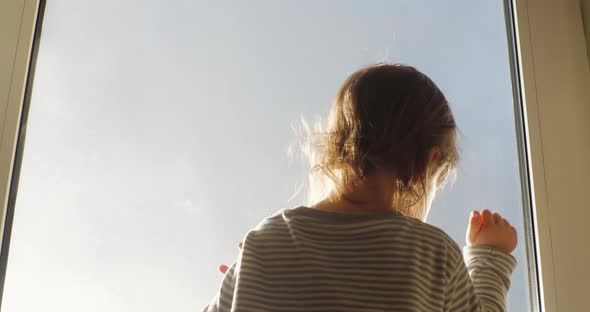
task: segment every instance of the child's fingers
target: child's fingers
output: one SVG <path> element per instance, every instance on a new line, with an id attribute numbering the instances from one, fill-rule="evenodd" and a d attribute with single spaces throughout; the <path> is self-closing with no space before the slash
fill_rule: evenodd
<path id="1" fill-rule="evenodd" d="M 501 224 L 503 219 L 500 214 L 496 213 L 493 213 L 493 220 L 494 224 L 500 225 Z"/>
<path id="2" fill-rule="evenodd" d="M 473 243 L 478 234 L 481 227 L 482 222 L 482 218 L 479 212 L 477 211 L 472 211 L 471 213 L 470 220 L 468 225 L 467 234 L 467 243 L 469 244 Z"/>
<path id="3" fill-rule="evenodd" d="M 484 209 L 481 214 L 482 218 L 482 224 L 483 226 L 487 226 L 492 224 L 494 223 L 492 214 L 488 209 Z"/>

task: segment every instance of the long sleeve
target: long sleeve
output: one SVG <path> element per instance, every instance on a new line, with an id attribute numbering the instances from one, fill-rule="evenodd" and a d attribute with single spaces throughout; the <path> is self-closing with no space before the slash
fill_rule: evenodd
<path id="1" fill-rule="evenodd" d="M 516 265 L 516 260 L 512 256 L 492 247 L 478 246 L 465 247 L 463 252 L 465 261 L 459 261 L 451 272 L 451 276 L 448 284 L 446 297 L 448 299 L 445 310 L 452 311 L 505 311 L 506 304 L 505 300 L 510 284 L 510 276 Z"/>

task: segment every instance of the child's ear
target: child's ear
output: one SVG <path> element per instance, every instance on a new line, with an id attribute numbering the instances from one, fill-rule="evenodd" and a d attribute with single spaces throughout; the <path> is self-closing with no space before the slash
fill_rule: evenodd
<path id="1" fill-rule="evenodd" d="M 440 150 L 439 148 L 435 146 L 430 150 L 429 157 L 429 162 L 431 163 L 439 159 L 440 157 Z"/>

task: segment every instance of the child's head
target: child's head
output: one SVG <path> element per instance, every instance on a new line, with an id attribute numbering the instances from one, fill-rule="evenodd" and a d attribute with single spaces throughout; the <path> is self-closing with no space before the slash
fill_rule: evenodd
<path id="1" fill-rule="evenodd" d="M 422 219 L 427 212 L 428 207 L 414 211 L 409 208 L 426 197 L 433 197 L 426 190 L 431 189 L 429 181 L 436 180 L 437 187 L 443 185 L 449 174 L 456 166 L 458 155 L 455 143 L 456 125 L 449 105 L 443 94 L 431 79 L 413 67 L 397 64 L 381 63 L 360 69 L 348 77 L 339 90 L 330 112 L 327 128 L 314 144 L 319 150 L 318 156 L 312 167 L 312 177 L 320 178 L 321 184 L 312 178 L 310 201 L 314 201 L 329 194 L 336 196 L 378 172 L 381 174 L 385 172 L 393 178 L 392 193 L 392 207 L 412 216 Z"/>

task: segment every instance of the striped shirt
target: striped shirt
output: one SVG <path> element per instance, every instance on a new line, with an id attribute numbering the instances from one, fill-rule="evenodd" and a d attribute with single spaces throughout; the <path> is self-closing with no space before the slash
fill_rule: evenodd
<path id="1" fill-rule="evenodd" d="M 219 292 L 204 311 L 463 311 L 505 311 L 505 299 L 510 283 L 510 277 L 517 261 L 510 255 L 491 247 L 475 246 L 464 248 L 463 253 L 456 243 L 440 229 L 394 211 L 371 213 L 353 213 L 331 212 L 304 207 L 283 210 L 264 220 L 246 235 L 241 252 L 237 260 L 226 273 Z"/>

